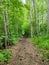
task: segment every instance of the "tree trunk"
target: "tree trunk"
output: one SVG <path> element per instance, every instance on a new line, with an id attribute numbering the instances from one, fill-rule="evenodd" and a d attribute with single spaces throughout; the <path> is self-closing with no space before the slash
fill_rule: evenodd
<path id="1" fill-rule="evenodd" d="M 6 13 L 5 18 L 6 22 L 7 34 L 7 40 L 9 46 L 9 40 L 8 39 L 9 35 L 9 31 L 8 22 L 8 15 L 7 6 L 6 9 Z"/>
<path id="2" fill-rule="evenodd" d="M 5 39 L 5 48 L 7 48 L 7 42 L 8 38 L 7 31 L 7 20 L 6 19 L 4 6 L 2 3 L 2 0 L 0 2 L 2 7 L 2 11 L 3 21 L 4 27 Z"/>
<path id="3" fill-rule="evenodd" d="M 3 20 L 4 26 L 5 38 L 5 48 L 7 48 L 7 30 L 6 23 L 5 16 L 4 7 L 2 7 L 2 12 Z"/>
<path id="4" fill-rule="evenodd" d="M 30 4 L 30 25 L 31 37 L 33 37 L 33 30 L 32 19 L 32 1 Z"/>
<path id="5" fill-rule="evenodd" d="M 48 17 L 47 26 L 47 37 L 49 34 L 49 0 L 48 1 L 48 10 L 47 17 L 48 15 L 47 19 Z"/>
<path id="6" fill-rule="evenodd" d="M 8 20 L 9 22 L 8 17 L 8 9 L 6 5 L 6 7 L 5 14 L 6 12 L 5 17 L 6 22 L 7 32 L 7 40 L 9 46 L 9 36 L 10 32 L 9 31 Z M 9 1 L 7 0 L 5 0 L 6 4 L 8 3 L 9 5 Z"/>
<path id="7" fill-rule="evenodd" d="M 39 25 L 37 17 L 38 17 L 37 14 L 37 10 L 35 0 L 33 0 L 33 4 L 34 10 L 34 16 L 36 24 L 36 29 L 37 35 L 39 38 Z"/>
<path id="8" fill-rule="evenodd" d="M 42 2 L 42 32 L 44 32 L 43 26 L 44 22 L 44 15 L 43 4 L 43 0 Z"/>

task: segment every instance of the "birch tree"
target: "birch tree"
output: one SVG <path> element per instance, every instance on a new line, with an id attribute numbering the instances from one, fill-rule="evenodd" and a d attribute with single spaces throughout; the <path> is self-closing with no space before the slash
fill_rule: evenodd
<path id="1" fill-rule="evenodd" d="M 4 27 L 5 39 L 5 48 L 7 48 L 7 26 L 5 13 L 4 5 L 2 4 L 2 0 L 0 1 L 2 8 L 2 14 Z"/>
<path id="2" fill-rule="evenodd" d="M 47 19 L 48 17 L 47 24 L 47 37 L 49 33 L 49 0 L 48 1 L 48 9 L 47 16 L 48 16 Z"/>
<path id="3" fill-rule="evenodd" d="M 34 12 L 34 16 L 36 24 L 36 28 L 37 36 L 39 36 L 39 25 L 38 20 L 37 11 L 36 2 L 37 1 L 33 0 L 33 4 Z"/>
<path id="4" fill-rule="evenodd" d="M 30 3 L 30 25 L 31 37 L 33 37 L 33 30 L 32 19 L 32 0 Z"/>

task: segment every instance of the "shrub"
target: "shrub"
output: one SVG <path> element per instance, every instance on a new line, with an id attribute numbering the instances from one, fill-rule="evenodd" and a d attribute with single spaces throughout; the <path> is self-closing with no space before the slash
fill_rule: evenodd
<path id="1" fill-rule="evenodd" d="M 8 62 L 11 57 L 11 51 L 9 50 L 6 51 L 0 50 L 0 62 Z"/>
<path id="2" fill-rule="evenodd" d="M 45 35 L 46 36 L 42 35 L 39 37 L 40 40 L 38 44 L 38 38 L 36 36 L 33 38 L 32 39 L 35 43 L 35 44 L 39 50 L 40 50 L 42 54 L 41 58 L 44 59 L 49 59 L 49 53 L 46 53 L 48 50 L 49 52 L 49 38 Z M 46 52 L 44 51 L 46 50 Z"/>
<path id="3" fill-rule="evenodd" d="M 1 52 L 0 55 L 0 62 L 4 62 L 4 58 L 5 59 L 3 54 Z"/>

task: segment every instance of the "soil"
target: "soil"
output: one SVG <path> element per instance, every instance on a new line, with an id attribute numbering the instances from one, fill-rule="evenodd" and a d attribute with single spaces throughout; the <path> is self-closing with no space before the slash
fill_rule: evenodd
<path id="1" fill-rule="evenodd" d="M 32 42 L 26 38 L 25 38 L 21 40 L 20 39 L 18 43 L 20 43 L 18 45 L 11 48 L 12 52 L 12 57 L 9 63 L 9 64 L 6 65 L 49 65 L 47 62 L 42 61 L 39 55 L 39 51 L 37 50 Z"/>

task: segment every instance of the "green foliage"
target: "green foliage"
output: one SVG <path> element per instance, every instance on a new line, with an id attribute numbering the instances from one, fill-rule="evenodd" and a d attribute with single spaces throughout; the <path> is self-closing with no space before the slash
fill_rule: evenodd
<path id="1" fill-rule="evenodd" d="M 40 51 L 41 53 L 41 58 L 44 59 L 49 59 L 49 38 L 45 35 L 44 37 L 43 33 L 39 38 L 39 42 L 38 39 L 38 37 L 35 37 L 31 39 L 36 43 L 34 43 Z"/>
<path id="2" fill-rule="evenodd" d="M 7 51 L 0 50 L 0 62 L 8 62 L 11 57 L 11 53 L 13 53 L 9 50 L 5 50 Z"/>
<path id="3" fill-rule="evenodd" d="M 49 59 L 49 52 L 47 53 L 43 52 L 41 56 L 42 59 L 44 60 Z"/>
<path id="4" fill-rule="evenodd" d="M 46 33 L 47 28 L 47 24 L 45 22 L 44 24 L 40 24 L 40 32 L 42 32 Z"/>
<path id="5" fill-rule="evenodd" d="M 12 0 L 8 1 L 4 0 L 0 0 L 3 2 L 1 3 L 0 1 L 1 6 L 0 4 L 0 48 L 2 48 L 2 47 L 5 42 L 5 41 L 2 42 L 3 37 L 5 39 L 4 24 L 4 22 L 3 17 L 4 19 L 2 12 L 2 8 L 3 6 L 5 11 L 4 14 L 5 18 L 6 16 L 6 10 L 7 8 L 7 13 L 8 15 L 6 21 L 6 23 L 8 18 L 7 28 L 6 26 L 7 29 L 7 33 L 8 31 L 7 35 L 8 33 L 8 40 L 6 41 L 9 41 L 9 44 L 14 45 L 18 44 L 17 43 L 17 38 L 20 37 L 24 37 L 22 35 L 26 34 L 26 36 L 27 34 L 29 38 L 31 34 L 30 31 L 30 26 L 31 28 L 30 23 L 30 5 L 31 1 L 34 1 L 32 0 L 26 0 L 26 4 L 23 4 L 21 1 L 23 0 Z M 45 50 L 49 50 L 49 35 L 48 38 L 46 34 L 47 32 L 47 0 L 35 0 L 36 7 L 35 8 L 36 10 L 37 8 L 37 21 L 39 25 L 39 33 L 40 35 L 38 39 L 36 36 L 37 36 L 36 23 L 35 17 L 34 14 L 36 15 L 34 11 L 34 7 L 33 5 L 32 7 L 32 20 L 33 32 L 35 37 L 33 38 L 32 39 L 35 43 L 36 46 L 40 49 L 42 49 L 42 51 Z M 0 50 L 0 61 L 6 61 L 7 62 L 11 55 L 12 54 L 8 51 L 6 52 L 2 50 L 1 52 Z M 48 54 L 43 54 L 42 56 L 45 58 L 49 57 L 49 54 L 48 56 L 49 52 Z"/>
<path id="6" fill-rule="evenodd" d="M 3 46 L 4 41 L 3 43 L 4 40 L 2 39 L 6 37 L 5 36 L 1 36 L 0 39 L 0 48 L 4 47 Z"/>
<path id="7" fill-rule="evenodd" d="M 5 60 L 3 61 L 8 62 L 11 57 L 11 51 L 9 50 L 5 52 L 3 52 L 5 59 Z"/>
<path id="8" fill-rule="evenodd" d="M 0 48 L 2 48 L 3 44 L 4 43 L 0 42 Z"/>
<path id="9" fill-rule="evenodd" d="M 22 34 L 25 34 L 26 32 L 26 35 L 30 36 L 30 24 L 28 22 L 24 22 L 22 26 Z"/>
<path id="10" fill-rule="evenodd" d="M 0 62 L 3 62 L 4 60 L 5 59 L 3 54 L 1 52 L 0 55 Z"/>
<path id="11" fill-rule="evenodd" d="M 11 35 L 9 38 L 9 41 L 11 45 L 16 45 L 18 43 L 16 38 L 15 35 Z"/>

